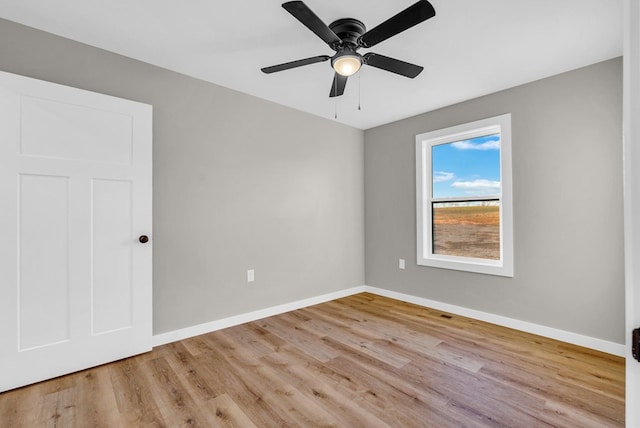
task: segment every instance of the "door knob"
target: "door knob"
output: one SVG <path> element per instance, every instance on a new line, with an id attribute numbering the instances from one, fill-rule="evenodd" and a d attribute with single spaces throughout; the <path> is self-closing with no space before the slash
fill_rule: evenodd
<path id="1" fill-rule="evenodd" d="M 139 240 L 140 243 L 147 243 L 149 240 L 148 236 L 144 235 L 141 235 L 138 240 Z"/>

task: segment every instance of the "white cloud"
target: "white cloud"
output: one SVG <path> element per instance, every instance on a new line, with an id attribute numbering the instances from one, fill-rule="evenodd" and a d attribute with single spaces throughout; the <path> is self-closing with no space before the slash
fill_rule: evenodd
<path id="1" fill-rule="evenodd" d="M 475 144 L 470 141 L 472 140 L 466 140 L 464 141 L 460 141 L 452 143 L 452 147 L 459 150 L 479 150 L 483 151 L 488 150 L 500 150 L 500 140 L 490 140 L 479 144 Z"/>
<path id="2" fill-rule="evenodd" d="M 450 172 L 440 171 L 436 171 L 433 175 L 433 182 L 435 183 L 440 182 L 444 182 L 449 181 L 455 178 L 455 174 Z"/>
<path id="3" fill-rule="evenodd" d="M 495 181 L 483 179 L 478 179 L 471 181 L 457 181 L 451 184 L 451 187 L 465 191 L 465 193 L 470 194 L 479 194 L 498 193 L 502 184 L 498 181 Z"/>

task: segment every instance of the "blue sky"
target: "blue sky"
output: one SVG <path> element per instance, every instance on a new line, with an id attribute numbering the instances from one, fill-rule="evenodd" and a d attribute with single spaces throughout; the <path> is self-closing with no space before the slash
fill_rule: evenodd
<path id="1" fill-rule="evenodd" d="M 456 142 L 432 146 L 433 198 L 450 197 L 477 196 L 485 196 L 498 195 L 500 191 L 500 134 L 495 134 Z"/>

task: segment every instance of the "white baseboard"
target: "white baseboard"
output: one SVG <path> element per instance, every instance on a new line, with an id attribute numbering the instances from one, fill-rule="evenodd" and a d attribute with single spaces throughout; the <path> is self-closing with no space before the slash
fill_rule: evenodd
<path id="1" fill-rule="evenodd" d="M 622 357 L 626 356 L 626 349 L 624 345 L 545 326 L 463 307 L 365 285 L 352 288 L 255 311 L 165 333 L 158 334 L 153 337 L 153 347 L 158 346 L 241 324 L 299 309 L 363 292 L 367 292 L 378 295 L 415 304 L 421 306 L 443 311 L 546 337 L 577 345 Z"/>
<path id="2" fill-rule="evenodd" d="M 153 336 L 153 347 L 158 346 L 200 335 L 249 322 L 276 315 L 329 301 L 360 293 L 365 291 L 364 285 L 319 296 L 301 300 L 255 311 L 209 322 Z"/>
<path id="3" fill-rule="evenodd" d="M 480 311 L 432 300 L 369 286 L 365 286 L 365 291 L 374 294 L 415 304 L 421 306 L 443 311 L 522 331 L 592 349 L 622 357 L 626 356 L 626 349 L 625 345 L 612 342 L 537 324 Z"/>

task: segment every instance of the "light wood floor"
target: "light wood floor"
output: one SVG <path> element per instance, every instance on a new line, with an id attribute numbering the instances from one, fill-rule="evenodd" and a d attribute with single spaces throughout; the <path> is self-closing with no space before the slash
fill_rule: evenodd
<path id="1" fill-rule="evenodd" d="M 120 427 L 182 426 L 295 427 L 331 426 L 352 427 L 624 427 L 624 359 L 567 344 L 365 293 L 155 348 L 151 353 L 0 394 L 0 427 Z"/>

